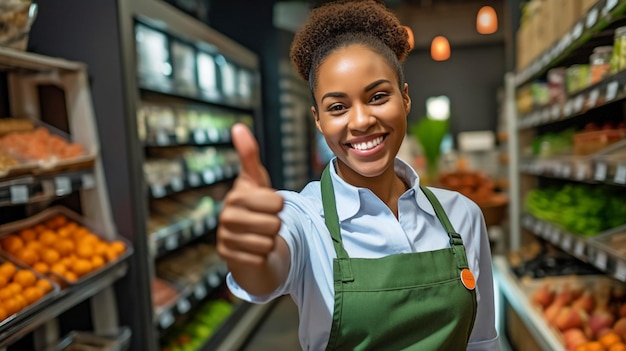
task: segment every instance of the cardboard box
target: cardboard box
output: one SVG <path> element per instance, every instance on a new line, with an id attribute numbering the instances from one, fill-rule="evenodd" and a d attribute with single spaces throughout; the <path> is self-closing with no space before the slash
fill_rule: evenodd
<path id="1" fill-rule="evenodd" d="M 581 5 L 581 0 L 551 0 L 553 8 L 553 13 L 558 14 L 554 16 L 555 21 L 553 22 L 555 26 L 555 35 L 559 38 L 563 37 L 568 31 L 572 30 L 576 22 L 582 18 Z"/>
<path id="2" fill-rule="evenodd" d="M 592 7 L 596 4 L 597 4 L 599 0 L 580 0 L 580 11 L 582 15 L 586 14 L 589 10 Z"/>

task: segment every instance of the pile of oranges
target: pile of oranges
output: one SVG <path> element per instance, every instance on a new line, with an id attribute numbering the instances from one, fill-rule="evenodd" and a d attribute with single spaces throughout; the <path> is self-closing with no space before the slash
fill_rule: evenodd
<path id="1" fill-rule="evenodd" d="M 38 278 L 36 274 L 27 269 L 22 269 L 9 262 L 4 262 L 0 264 L 0 322 L 39 300 L 54 289 L 49 280 Z"/>
<path id="2" fill-rule="evenodd" d="M 0 247 L 21 262 L 31 267 L 39 273 L 53 277 L 60 277 L 71 283 L 75 283 L 83 276 L 100 268 L 109 262 L 116 260 L 126 249 L 126 245 L 118 240 L 110 242 L 105 241 L 85 227 L 69 219 L 65 215 L 59 214 L 31 228 L 22 229 L 19 232 L 0 237 Z"/>

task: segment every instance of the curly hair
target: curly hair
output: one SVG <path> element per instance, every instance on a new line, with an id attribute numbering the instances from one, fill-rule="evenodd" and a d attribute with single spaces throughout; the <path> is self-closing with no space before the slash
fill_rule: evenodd
<path id="1" fill-rule="evenodd" d="M 396 70 L 399 83 L 403 84 L 404 80 L 401 63 L 406 57 L 409 51 L 408 34 L 395 15 L 382 4 L 374 0 L 356 1 L 347 1 L 343 0 L 325 4 L 312 10 L 306 23 L 296 34 L 291 46 L 290 57 L 300 76 L 309 83 L 312 94 L 315 86 L 318 67 L 325 57 L 335 50 L 353 44 L 363 44 L 382 56 Z"/>

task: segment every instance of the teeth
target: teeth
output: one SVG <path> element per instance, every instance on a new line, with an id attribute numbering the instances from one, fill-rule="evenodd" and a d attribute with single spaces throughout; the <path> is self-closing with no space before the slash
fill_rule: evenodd
<path id="1" fill-rule="evenodd" d="M 351 144 L 351 145 L 354 149 L 361 150 L 366 150 L 371 149 L 378 145 L 383 141 L 383 137 L 381 136 L 371 141 L 355 144 Z"/>

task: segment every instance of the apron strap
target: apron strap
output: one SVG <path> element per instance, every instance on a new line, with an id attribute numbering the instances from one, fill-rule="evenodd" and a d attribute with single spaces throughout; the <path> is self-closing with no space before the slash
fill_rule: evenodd
<path id="1" fill-rule="evenodd" d="M 433 207 L 437 217 L 449 236 L 451 246 L 454 250 L 457 260 L 460 269 L 468 268 L 467 258 L 466 257 L 462 237 L 455 230 L 449 220 L 442 206 L 439 201 L 430 189 L 420 184 L 420 187 Z"/>
<path id="2" fill-rule="evenodd" d="M 329 167 L 332 165 L 329 163 L 322 173 L 321 180 L 321 189 L 325 223 L 331 235 L 332 240 L 337 257 L 338 266 L 336 267 L 341 270 L 342 281 L 346 282 L 354 280 L 349 257 L 343 246 L 342 241 L 338 216 L 336 209 L 336 203 L 334 193 L 334 189 L 330 175 Z"/>

